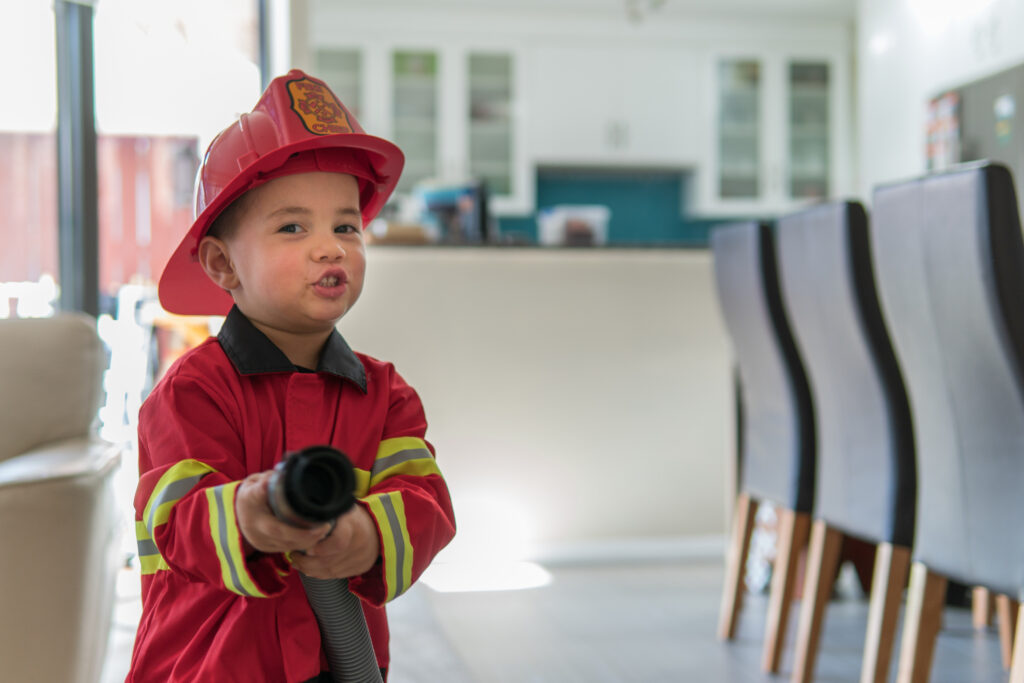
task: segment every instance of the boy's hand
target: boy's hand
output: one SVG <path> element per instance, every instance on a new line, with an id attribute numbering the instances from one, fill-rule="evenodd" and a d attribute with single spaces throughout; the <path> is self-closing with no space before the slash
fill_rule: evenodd
<path id="1" fill-rule="evenodd" d="M 373 567 L 380 553 L 380 543 L 376 525 L 373 519 L 363 506 L 357 504 L 350 510 L 338 518 L 336 527 L 332 533 L 303 554 L 293 554 L 292 561 L 293 567 L 310 577 L 325 579 L 332 578 L 341 579 L 361 575 Z"/>
<path id="2" fill-rule="evenodd" d="M 330 525 L 326 523 L 310 529 L 299 528 L 278 520 L 270 508 L 267 496 L 267 484 L 272 471 L 265 471 L 248 476 L 241 482 L 236 493 L 236 514 L 240 530 L 248 544 L 256 550 L 268 553 L 272 553 L 307 550 L 313 547 L 330 533 Z"/>

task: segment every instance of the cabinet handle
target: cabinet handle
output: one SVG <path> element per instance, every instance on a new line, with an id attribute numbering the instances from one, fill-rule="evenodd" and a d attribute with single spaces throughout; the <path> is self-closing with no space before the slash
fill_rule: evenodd
<path id="1" fill-rule="evenodd" d="M 610 147 L 614 149 L 620 149 L 625 147 L 628 142 L 628 125 L 626 122 L 617 120 L 609 122 L 608 127 L 608 142 Z"/>

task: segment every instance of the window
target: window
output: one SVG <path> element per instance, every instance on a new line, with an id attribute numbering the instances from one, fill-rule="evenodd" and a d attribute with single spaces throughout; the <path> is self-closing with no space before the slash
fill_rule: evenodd
<path id="1" fill-rule="evenodd" d="M 192 223 L 194 180 L 201 156 L 214 136 L 242 113 L 249 111 L 260 94 L 258 20 L 257 0 L 209 0 L 205 2 L 166 3 L 153 0 L 105 0 L 97 4 L 94 22 L 99 234 L 100 331 L 112 352 L 106 383 L 109 398 L 100 415 L 106 438 L 133 441 L 138 407 L 157 378 L 178 355 L 206 337 L 215 321 L 183 318 L 164 313 L 157 302 L 156 284 L 167 260 Z"/>
<path id="2" fill-rule="evenodd" d="M 56 65 L 54 13 L 50 2 L 5 3 L 0 8 L 0 74 L 6 93 L 0 112 L 0 220 L 0 233 L 4 238 L 4 247 L 0 252 L 0 317 L 32 317 L 52 315 L 58 294 L 56 127 Z"/>

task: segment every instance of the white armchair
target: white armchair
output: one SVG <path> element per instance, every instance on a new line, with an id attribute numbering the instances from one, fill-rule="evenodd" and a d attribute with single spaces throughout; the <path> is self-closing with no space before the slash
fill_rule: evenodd
<path id="1" fill-rule="evenodd" d="M 111 620 L 120 543 L 113 479 L 121 458 L 119 448 L 96 437 L 94 429 L 101 396 L 105 356 L 92 319 L 81 314 L 64 314 L 45 319 L 0 320 L 0 676 L 3 680 L 72 683 L 97 683 L 102 671 Z"/>

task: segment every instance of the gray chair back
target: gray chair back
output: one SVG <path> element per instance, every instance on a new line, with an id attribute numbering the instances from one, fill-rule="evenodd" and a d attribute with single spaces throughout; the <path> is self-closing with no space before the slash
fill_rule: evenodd
<path id="1" fill-rule="evenodd" d="M 927 232 L 926 184 L 916 179 L 877 187 L 872 195 L 871 248 L 880 303 L 906 383 L 913 424 L 918 466 L 917 475 L 918 486 L 915 554 L 924 553 L 933 569 L 944 575 L 963 579 L 971 575 L 964 498 L 962 494 L 961 460 L 947 380 L 936 330 L 925 251 Z"/>
<path id="2" fill-rule="evenodd" d="M 754 222 L 715 227 L 710 238 L 719 304 L 733 349 L 738 384 L 739 488 L 755 496 L 800 512 L 811 512 L 814 494 L 815 433 L 812 403 L 805 371 L 795 344 L 780 294 L 773 235 L 768 225 Z"/>
<path id="3" fill-rule="evenodd" d="M 864 540 L 910 546 L 913 540 L 915 503 L 915 454 L 909 407 L 900 371 L 881 315 L 874 283 L 866 213 L 857 202 L 832 202 L 781 218 L 776 228 L 782 298 L 789 313 L 797 345 L 806 364 L 817 421 L 818 454 L 814 516 L 844 532 Z"/>
<path id="4" fill-rule="evenodd" d="M 906 369 L 919 449 L 919 513 L 915 559 L 952 578 L 1015 595 L 1024 585 L 1024 540 L 1009 532 L 1024 489 L 1024 253 L 1012 175 L 1004 166 L 984 163 L 961 167 L 949 172 L 880 187 L 875 191 L 880 289 L 898 353 Z"/>

